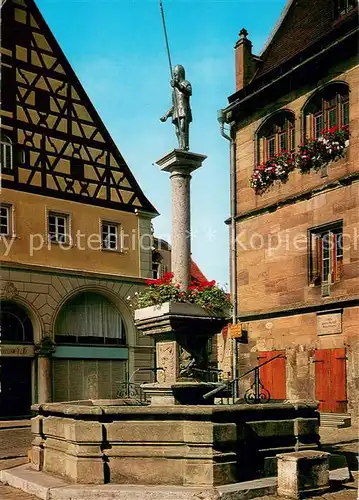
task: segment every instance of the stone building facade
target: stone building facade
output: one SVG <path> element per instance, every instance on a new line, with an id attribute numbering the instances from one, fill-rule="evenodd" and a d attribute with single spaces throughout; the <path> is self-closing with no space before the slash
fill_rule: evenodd
<path id="1" fill-rule="evenodd" d="M 357 2 L 326 0 L 297 2 L 289 0 L 261 55 L 255 56 L 246 30 L 242 30 L 235 47 L 236 75 L 236 91 L 229 99 L 229 104 L 223 111 L 224 122 L 229 126 L 233 157 L 231 172 L 234 189 L 235 207 L 228 222 L 234 230 L 231 244 L 236 256 L 231 271 L 235 278 L 236 317 L 242 326 L 242 338 L 238 341 L 238 377 L 249 369 L 278 355 L 282 356 L 260 368 L 261 380 L 273 399 L 318 400 L 323 413 L 349 413 L 354 417 L 358 415 L 359 291 L 359 121 L 358 9 Z M 319 156 L 317 166 L 302 173 L 298 167 L 311 153 L 310 148 L 331 134 L 344 133 L 345 147 L 341 158 L 326 162 Z M 265 168 L 272 173 L 281 160 L 292 158 L 292 151 L 295 155 L 297 168 L 284 167 L 289 171 L 284 180 L 265 181 Z M 245 377 L 239 380 L 239 392 L 243 395 L 251 380 Z M 250 183 L 254 173 L 264 179 L 261 189 Z"/>
<path id="2" fill-rule="evenodd" d="M 1 6 L 1 180 L 0 233 L 1 271 L 0 418 L 28 415 L 31 403 L 92 398 L 110 398 L 115 396 L 121 383 L 129 380 L 138 382 L 153 381 L 154 353 L 152 342 L 138 334 L 126 298 L 143 288 L 144 279 L 152 276 L 152 244 L 151 221 L 158 213 L 145 196 L 101 120 L 33 0 L 6 0 Z"/>

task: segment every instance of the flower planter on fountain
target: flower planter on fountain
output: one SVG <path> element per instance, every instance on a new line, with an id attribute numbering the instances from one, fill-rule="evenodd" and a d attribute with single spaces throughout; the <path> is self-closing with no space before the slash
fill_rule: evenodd
<path id="1" fill-rule="evenodd" d="M 216 382 L 209 382 L 207 346 L 209 340 L 214 334 L 219 333 L 226 322 L 224 315 L 214 317 L 207 311 L 196 304 L 176 302 L 167 302 L 160 305 L 147 307 L 135 310 L 135 320 L 137 328 L 144 334 L 154 336 L 156 347 L 157 382 L 152 384 L 143 384 L 142 387 L 151 399 L 151 404 L 213 404 L 214 399 L 203 400 L 203 396 L 217 386 Z"/>

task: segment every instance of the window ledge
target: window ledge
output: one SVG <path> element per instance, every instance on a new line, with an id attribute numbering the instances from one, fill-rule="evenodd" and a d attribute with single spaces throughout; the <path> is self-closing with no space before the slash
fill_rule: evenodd
<path id="1" fill-rule="evenodd" d="M 124 255 L 126 252 L 120 249 L 113 249 L 105 248 L 101 247 L 101 251 L 105 252 L 121 254 Z"/>

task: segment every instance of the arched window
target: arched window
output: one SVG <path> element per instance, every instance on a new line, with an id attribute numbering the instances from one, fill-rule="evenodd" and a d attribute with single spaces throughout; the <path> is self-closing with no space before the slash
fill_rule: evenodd
<path id="1" fill-rule="evenodd" d="M 11 343 L 33 343 L 33 329 L 31 321 L 27 313 L 23 308 L 12 302 L 2 301 L 0 311 L 0 342 Z"/>
<path id="2" fill-rule="evenodd" d="M 124 322 L 119 312 L 113 303 L 105 297 L 99 294 L 90 292 L 84 292 L 65 303 L 60 312 L 55 327 L 55 341 L 59 343 L 105 344 L 122 345 L 126 345 L 126 334 Z"/>
<path id="3" fill-rule="evenodd" d="M 2 172 L 11 171 L 13 168 L 13 148 L 11 140 L 5 135 L 1 134 L 0 141 L 0 151 L 1 171 L 4 171 Z"/>
<path id="4" fill-rule="evenodd" d="M 285 151 L 287 152 L 294 151 L 295 147 L 295 116 L 290 110 L 281 110 L 271 116 L 262 124 L 257 133 L 257 160 L 258 164 L 268 160 L 278 154 Z"/>
<path id="5" fill-rule="evenodd" d="M 323 130 L 335 127 L 341 127 L 349 124 L 349 91 L 348 86 L 344 83 L 333 83 L 316 92 L 309 100 L 304 107 L 303 113 L 304 121 L 304 137 L 316 139 L 322 135 Z"/>

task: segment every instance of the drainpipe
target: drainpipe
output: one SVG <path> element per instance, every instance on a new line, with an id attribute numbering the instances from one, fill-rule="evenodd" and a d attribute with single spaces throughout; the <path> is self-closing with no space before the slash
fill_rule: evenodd
<path id="1" fill-rule="evenodd" d="M 235 219 L 236 213 L 236 144 L 234 136 L 234 123 L 230 124 L 230 131 L 229 136 L 224 130 L 225 119 L 223 110 L 218 111 L 217 119 L 220 125 L 220 132 L 223 137 L 230 142 L 230 264 L 231 268 L 230 291 L 233 306 L 232 311 L 232 321 L 233 325 L 236 324 L 237 318 L 237 271 L 236 248 L 236 223 Z M 237 339 L 233 338 L 232 341 L 232 356 L 233 380 L 238 379 L 238 348 Z M 237 382 L 234 382 L 233 389 L 233 397 L 238 398 L 238 387 Z"/>

